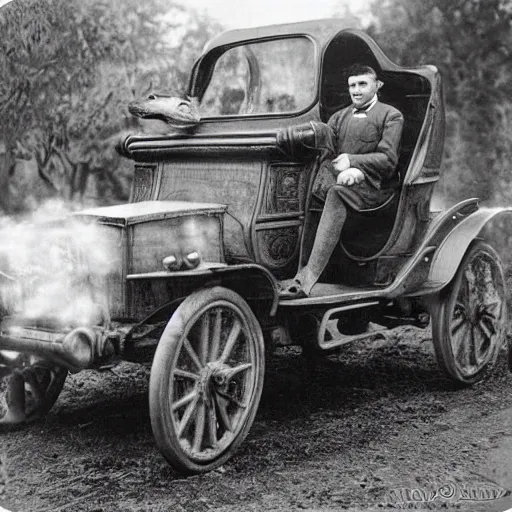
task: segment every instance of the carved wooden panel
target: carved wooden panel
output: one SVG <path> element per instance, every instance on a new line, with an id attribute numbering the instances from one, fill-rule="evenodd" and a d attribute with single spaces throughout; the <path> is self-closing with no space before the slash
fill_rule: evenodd
<path id="1" fill-rule="evenodd" d="M 303 211 L 307 182 L 303 166 L 295 165 L 281 165 L 271 165 L 269 169 L 268 184 L 263 205 L 261 212 L 262 216 L 275 214 L 290 213 L 299 213 Z"/>
<path id="2" fill-rule="evenodd" d="M 206 202 L 224 204 L 228 205 L 227 214 L 224 219 L 224 240 L 226 261 L 230 262 L 239 259 L 253 258 L 250 243 L 250 228 L 253 216 L 257 206 L 262 168 L 262 162 L 255 160 L 244 160 L 240 159 L 228 161 L 210 157 L 202 157 L 201 159 L 189 158 L 178 159 L 164 163 L 158 195 L 158 200 L 173 200 Z"/>
<path id="3" fill-rule="evenodd" d="M 152 165 L 135 165 L 135 169 L 134 174 L 132 188 L 131 202 L 138 202 L 151 200 L 155 183 L 156 175 L 156 166 Z"/>
<path id="4" fill-rule="evenodd" d="M 280 223 L 273 226 L 269 223 L 265 224 L 263 228 L 259 226 L 256 232 L 256 236 L 260 259 L 260 263 L 267 267 L 274 269 L 286 267 L 298 254 L 301 231 L 301 225 L 297 222 L 293 222 L 293 224 L 287 225 Z"/>

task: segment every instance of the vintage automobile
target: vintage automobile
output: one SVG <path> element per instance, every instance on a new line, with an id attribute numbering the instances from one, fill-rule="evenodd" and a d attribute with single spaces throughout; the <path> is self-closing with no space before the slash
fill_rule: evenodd
<path id="1" fill-rule="evenodd" d="M 368 322 L 384 330 L 400 325 L 430 326 L 440 368 L 455 382 L 468 386 L 483 378 L 491 370 L 504 343 L 507 314 L 503 267 L 496 252 L 482 237 L 482 229 L 503 209 L 480 208 L 477 199 L 468 199 L 442 212 L 430 209 L 432 193 L 441 173 L 445 120 L 441 79 L 434 65 L 406 68 L 393 64 L 366 33 L 347 28 L 341 20 L 334 19 L 224 32 L 208 44 L 192 70 L 187 94 L 197 102 L 201 120 L 167 128 L 169 133 L 135 134 L 123 140 L 123 153 L 135 162 L 132 192 L 129 204 L 89 209 L 74 215 L 99 225 L 117 253 L 117 264 L 107 277 L 107 310 L 98 325 L 70 325 L 57 329 L 45 323 L 7 316 L 3 321 L 0 342 L 2 370 L 1 423 L 25 423 L 43 416 L 56 401 L 68 371 L 97 368 L 114 358 L 136 361 L 153 357 L 149 388 L 150 418 L 157 446 L 172 467 L 189 474 L 209 471 L 228 461 L 249 432 L 257 411 L 264 380 L 266 354 L 277 345 L 299 344 L 308 358 L 368 337 Z M 299 266 L 307 260 L 323 205 L 314 190 L 322 151 L 313 124 L 326 122 L 333 112 L 350 104 L 345 75 L 347 67 L 357 62 L 375 67 L 385 84 L 380 93 L 382 101 L 397 107 L 405 117 L 395 192 L 389 201 L 376 209 L 349 213 L 338 248 L 321 280 L 306 299 L 279 300 L 278 279 L 292 277 Z M 281 129 L 302 125 L 294 151 L 285 151 L 276 141 Z M 163 320 L 167 324 L 158 340 L 150 336 Z M 146 117 L 159 117 L 151 110 Z"/>

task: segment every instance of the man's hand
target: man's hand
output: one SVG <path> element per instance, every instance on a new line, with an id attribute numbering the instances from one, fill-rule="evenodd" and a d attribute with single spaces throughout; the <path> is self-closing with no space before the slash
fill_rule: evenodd
<path id="1" fill-rule="evenodd" d="M 347 154 L 343 153 L 344 154 L 341 154 L 336 158 L 332 161 L 333 167 L 338 171 L 344 171 L 350 168 L 351 166 L 349 158 Z"/>
<path id="2" fill-rule="evenodd" d="M 365 179 L 364 173 L 360 170 L 356 168 L 349 168 L 339 173 L 337 177 L 337 184 L 347 186 L 352 186 L 361 182 Z"/>

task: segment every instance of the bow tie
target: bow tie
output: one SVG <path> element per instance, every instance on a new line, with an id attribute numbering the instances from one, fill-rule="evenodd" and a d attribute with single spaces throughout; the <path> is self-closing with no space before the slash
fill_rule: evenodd
<path id="1" fill-rule="evenodd" d="M 365 106 L 360 108 L 354 107 L 353 110 L 353 114 L 358 114 L 365 113 L 368 111 L 369 107 L 369 105 L 367 105 Z"/>
<path id="2" fill-rule="evenodd" d="M 370 102 L 359 108 L 355 106 L 353 106 L 353 115 L 360 114 L 366 114 L 377 102 L 377 98 L 374 97 Z"/>

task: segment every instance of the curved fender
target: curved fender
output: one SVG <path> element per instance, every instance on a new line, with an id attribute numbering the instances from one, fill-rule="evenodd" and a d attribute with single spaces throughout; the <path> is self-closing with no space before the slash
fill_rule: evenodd
<path id="1" fill-rule="evenodd" d="M 125 277 L 128 281 L 135 280 L 165 280 L 182 279 L 195 280 L 198 284 L 202 283 L 209 282 L 213 279 L 218 279 L 221 285 L 226 285 L 241 295 L 242 297 L 247 298 L 250 292 L 258 291 L 257 288 L 258 281 L 262 284 L 263 288 L 268 292 L 270 302 L 269 309 L 270 317 L 276 314 L 279 298 L 278 293 L 277 282 L 269 270 L 259 264 L 249 263 L 230 265 L 219 263 L 206 262 L 195 269 L 176 271 L 160 271 L 136 274 L 129 274 Z"/>
<path id="2" fill-rule="evenodd" d="M 259 278 L 272 297 L 269 312 L 270 316 L 274 316 L 277 310 L 279 299 L 277 282 L 269 270 L 259 264 L 251 263 L 243 264 L 233 265 L 212 269 L 212 274 L 220 277 L 223 284 L 227 285 L 246 299 L 249 292 L 255 288 L 255 280 Z"/>
<path id="3" fill-rule="evenodd" d="M 440 244 L 433 256 L 429 274 L 425 287 L 432 291 L 439 289 L 445 286 L 454 276 L 466 251 L 470 244 L 489 221 L 501 213 L 512 213 L 512 208 L 482 208 L 472 214 L 453 229 Z"/>

